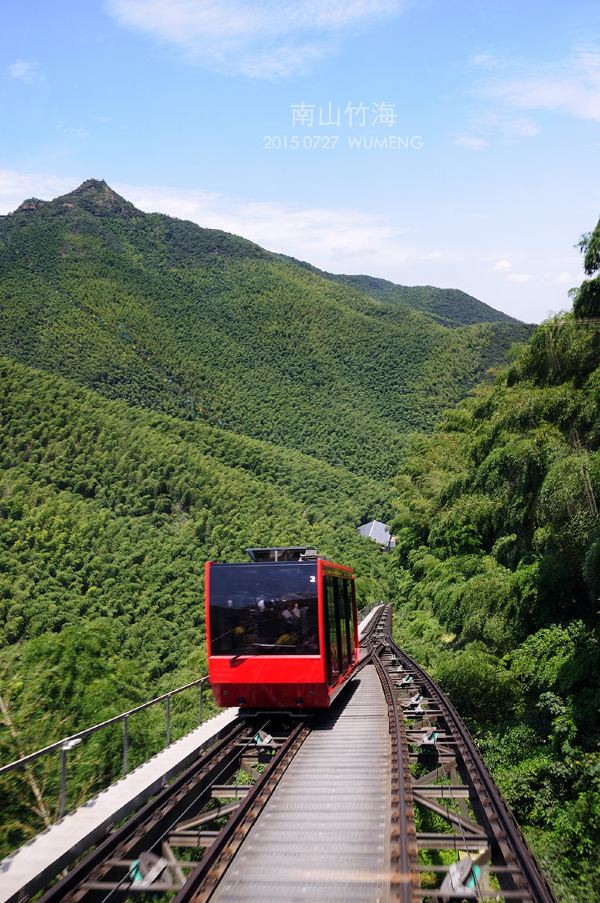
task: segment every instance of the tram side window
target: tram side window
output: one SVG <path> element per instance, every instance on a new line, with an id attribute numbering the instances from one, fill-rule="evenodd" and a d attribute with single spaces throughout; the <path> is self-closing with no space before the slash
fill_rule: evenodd
<path id="1" fill-rule="evenodd" d="M 338 629 L 338 640 L 340 651 L 340 662 L 342 671 L 345 672 L 349 664 L 347 639 L 346 624 L 346 614 L 344 600 L 344 586 L 345 580 L 340 577 L 334 577 L 334 586 L 336 605 L 336 610 Z"/>
<path id="2" fill-rule="evenodd" d="M 354 649 L 355 637 L 355 633 L 358 627 L 357 620 L 356 593 L 355 585 L 354 581 L 350 581 L 350 594 L 351 616 L 351 642 Z"/>
<path id="3" fill-rule="evenodd" d="M 328 681 L 330 685 L 334 684 L 338 679 L 340 675 L 340 652 L 338 640 L 338 628 L 336 614 L 335 594 L 334 589 L 333 579 L 330 575 L 324 577 L 325 603 L 327 620 L 326 631 L 327 658 L 328 672 Z"/>
<path id="4" fill-rule="evenodd" d="M 353 635 L 352 599 L 351 590 L 351 582 L 348 578 L 344 578 L 342 582 L 343 590 L 343 607 L 344 613 L 343 622 L 345 638 L 344 638 L 346 646 L 348 659 L 348 663 L 352 663 L 354 650 Z"/>
<path id="5" fill-rule="evenodd" d="M 340 671 L 344 672 L 348 666 L 346 651 L 346 644 L 344 634 L 344 619 L 342 589 L 342 577 L 333 577 L 336 614 L 337 639 L 339 654 Z"/>

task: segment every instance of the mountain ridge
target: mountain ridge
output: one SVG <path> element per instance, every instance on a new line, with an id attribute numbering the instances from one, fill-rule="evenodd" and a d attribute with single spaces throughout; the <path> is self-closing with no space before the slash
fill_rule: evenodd
<path id="1" fill-rule="evenodd" d="M 280 255 L 326 279 L 347 285 L 377 300 L 400 304 L 430 315 L 439 323 L 446 326 L 469 325 L 485 322 L 499 322 L 519 324 L 523 322 L 483 302 L 471 295 L 459 289 L 438 287 L 430 285 L 407 285 L 396 283 L 390 280 L 365 274 L 341 274 L 324 271 L 305 261 Z M 453 302 L 457 303 L 463 309 L 458 316 L 450 314 L 446 307 Z"/>
<path id="2" fill-rule="evenodd" d="M 60 374 L 107 396 L 188 419 L 200 418 L 239 433 L 295 449 L 324 460 L 379 477 L 388 473 L 409 430 L 431 429 L 446 404 L 459 401 L 492 367 L 502 363 L 510 343 L 526 338 L 529 328 L 517 322 L 487 322 L 449 327 L 422 310 L 384 301 L 317 273 L 238 236 L 160 214 L 141 212 L 101 180 L 88 180 L 72 192 L 44 203 L 30 201 L 0 220 L 0 352 L 24 363 Z"/>
<path id="3" fill-rule="evenodd" d="M 308 262 L 292 256 L 266 250 L 250 240 L 227 231 L 200 226 L 193 221 L 156 212 L 147 214 L 120 195 L 103 180 L 90 178 L 70 192 L 48 201 L 33 197 L 23 201 L 16 210 L 6 215 L 10 217 L 16 213 L 34 211 L 44 205 L 67 206 L 75 202 L 84 209 L 117 213 L 143 217 L 147 215 L 163 216 L 171 220 L 196 227 L 208 232 L 234 237 L 269 256 L 277 257 L 308 270 L 323 278 L 347 285 L 368 296 L 383 301 L 397 301 L 404 305 L 428 314 L 444 325 L 472 325 L 484 322 L 507 322 L 519 325 L 521 321 L 456 288 L 446 288 L 430 285 L 404 285 L 385 278 L 364 274 L 352 274 L 334 273 L 321 269 Z M 449 296 L 461 306 L 469 307 L 467 319 L 464 315 L 455 316 L 443 315 L 436 310 L 436 302 L 441 303 L 439 299 Z"/>

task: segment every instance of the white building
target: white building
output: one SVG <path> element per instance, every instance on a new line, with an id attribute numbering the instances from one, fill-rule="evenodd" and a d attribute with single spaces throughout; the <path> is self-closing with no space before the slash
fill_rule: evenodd
<path id="1" fill-rule="evenodd" d="M 395 540 L 391 535 L 389 526 L 378 520 L 373 520 L 357 528 L 358 532 L 363 536 L 369 538 L 383 546 L 387 549 L 392 549 L 395 545 Z"/>

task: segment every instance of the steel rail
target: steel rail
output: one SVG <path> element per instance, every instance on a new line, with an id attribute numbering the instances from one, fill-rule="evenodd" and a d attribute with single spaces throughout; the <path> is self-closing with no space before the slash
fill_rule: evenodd
<path id="1" fill-rule="evenodd" d="M 390 878 L 390 899 L 402 903 L 412 903 L 414 890 L 420 885 L 417 856 L 416 834 L 406 731 L 403 717 L 400 712 L 392 679 L 379 657 L 380 645 L 374 651 L 372 660 L 380 678 L 388 709 L 391 749 Z"/>
<path id="2" fill-rule="evenodd" d="M 175 898 L 173 903 L 204 903 L 209 900 L 240 846 L 256 821 L 291 762 L 310 732 L 310 727 L 300 722 L 277 752 L 271 765 L 255 783 L 235 813 L 221 830 L 211 846 Z"/>
<path id="3" fill-rule="evenodd" d="M 370 650 L 363 663 L 373 662 L 380 679 L 388 710 L 391 751 L 390 874 L 390 899 L 402 903 L 412 903 L 413 891 L 418 889 L 420 884 L 417 855 L 416 836 L 406 729 L 396 696 L 394 683 L 379 656 L 383 642 L 389 633 L 389 606 L 382 606 L 374 617 L 360 644 Z"/>
<path id="4" fill-rule="evenodd" d="M 379 609 L 372 618 L 363 637 L 360 640 L 359 645 L 368 648 L 372 643 L 372 639 L 386 611 L 386 606 L 382 603 Z M 373 609 L 368 612 L 370 613 Z"/>

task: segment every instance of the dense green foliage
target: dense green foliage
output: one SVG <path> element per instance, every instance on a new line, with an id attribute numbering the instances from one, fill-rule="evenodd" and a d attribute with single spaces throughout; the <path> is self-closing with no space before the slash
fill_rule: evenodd
<path id="1" fill-rule="evenodd" d="M 413 309 L 425 313 L 446 326 L 463 326 L 473 324 L 490 323 L 511 325 L 510 333 L 514 340 L 525 335 L 523 324 L 460 290 L 439 288 L 432 286 L 407 286 L 396 284 L 384 279 L 365 275 L 348 275 L 328 273 L 309 267 L 313 271 L 324 277 L 351 287 L 373 298 L 386 303 L 388 317 L 394 313 L 397 316 L 407 309 Z"/>
<path id="2" fill-rule="evenodd" d="M 477 732 L 487 760 L 564 901 L 594 900 L 600 881 L 600 635 L 598 616 L 600 585 L 600 328 L 567 315 L 544 323 L 492 386 L 484 387 L 454 410 L 447 412 L 431 437 L 415 436 L 397 482 L 398 512 L 394 526 L 398 542 L 394 555 L 398 595 L 405 600 L 397 620 L 399 640 L 429 666 Z"/>
<path id="3" fill-rule="evenodd" d="M 581 318 L 600 317 L 600 219 L 593 232 L 585 234 L 579 243 L 579 247 L 584 254 L 584 269 L 586 274 L 592 278 L 584 281 L 575 294 L 574 303 L 574 313 Z"/>
<path id="4" fill-rule="evenodd" d="M 406 430 L 431 428 L 444 405 L 459 401 L 489 366 L 500 363 L 510 342 L 525 335 L 527 328 L 515 322 L 488 322 L 451 329 L 407 305 L 378 300 L 268 252 L 243 239 L 157 214 L 142 214 L 103 183 L 89 181 L 70 194 L 48 203 L 28 201 L 12 215 L 0 218 L 0 353 L 72 379 L 109 397 L 194 420 L 199 419 L 284 446 L 378 477 L 390 475 Z M 450 305 L 459 319 L 466 297 L 459 292 Z M 483 304 L 481 320 L 490 320 Z"/>
<path id="5" fill-rule="evenodd" d="M 6 761 L 206 673 L 203 640 L 203 569 L 205 560 L 244 560 L 247 545 L 313 543 L 321 552 L 353 564 L 359 574 L 358 591 L 362 602 L 387 594 L 382 554 L 374 544 L 357 536 L 356 525 L 368 512 L 386 516 L 383 500 L 389 497 L 389 488 L 290 450 L 231 434 L 201 422 L 191 423 L 134 408 L 5 359 L 0 364 L 0 409 L 3 427 L 0 437 L 0 691 L 18 738 L 5 729 L 0 734 L 0 761 Z M 0 845 L 5 851 L 41 824 L 28 808 L 35 803 L 25 776 L 0 786 Z M 72 802 L 119 770 L 119 737 L 116 731 L 85 742 L 72 786 Z M 159 711 L 132 721 L 132 761 L 158 747 L 164 729 Z M 56 761 L 43 764 L 39 776 L 49 808 L 56 805 Z M 191 726 L 198 705 L 195 697 L 182 701 L 181 729 Z"/>

